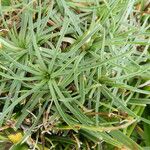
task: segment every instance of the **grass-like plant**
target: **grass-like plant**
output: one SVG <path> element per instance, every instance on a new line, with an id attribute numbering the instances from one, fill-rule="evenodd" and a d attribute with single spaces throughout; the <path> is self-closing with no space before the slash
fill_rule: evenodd
<path id="1" fill-rule="evenodd" d="M 18 150 L 34 149 L 45 150 L 49 149 L 60 150 L 80 149 L 87 150 L 114 150 L 118 149 L 123 150 L 141 150 L 145 148 L 150 149 L 150 111 L 149 113 L 150 95 L 149 85 L 150 83 L 150 55 L 149 47 L 150 43 L 149 4 L 144 0 L 37 0 L 16 0 L 12 1 L 2 0 L 0 7 L 0 127 L 0 138 L 2 145 L 7 145 L 0 148 Z M 15 144 L 9 144 L 10 141 Z"/>

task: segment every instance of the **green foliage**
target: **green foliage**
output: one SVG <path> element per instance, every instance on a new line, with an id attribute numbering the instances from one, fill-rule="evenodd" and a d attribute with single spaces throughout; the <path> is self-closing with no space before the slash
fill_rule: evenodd
<path id="1" fill-rule="evenodd" d="M 8 6 L 12 3 L 11 2 L 10 0 L 2 0 L 1 4 L 2 2 L 2 6 Z"/>
<path id="2" fill-rule="evenodd" d="M 143 124 L 144 126 L 144 132 L 145 130 L 144 135 L 144 137 L 145 141 L 144 139 L 146 146 L 150 146 L 150 125 L 145 123 Z M 144 115 L 147 119 L 150 119 L 149 109 L 149 105 L 145 110 Z"/>
<path id="3" fill-rule="evenodd" d="M 23 144 L 24 145 L 18 144 L 17 145 L 13 145 L 10 149 L 11 150 L 28 150 L 28 149 L 27 145 Z"/>
<path id="4" fill-rule="evenodd" d="M 15 131 L 20 130 L 24 133 L 22 143 L 28 144 L 25 146 L 19 145 L 15 145 L 10 149 L 17 150 L 27 146 L 39 149 L 46 148 L 59 150 L 81 149 L 85 150 L 92 149 L 134 149 L 141 150 L 149 146 L 149 136 L 148 132 L 150 123 L 149 114 L 145 115 L 145 111 L 150 103 L 150 92 L 149 88 L 150 72 L 150 57 L 149 50 L 150 42 L 149 38 L 150 34 L 149 15 L 145 10 L 148 4 L 143 1 L 135 0 L 61 0 L 17 1 L 12 2 L 11 6 L 4 7 L 4 2 L 0 7 L 1 16 L 0 21 L 1 34 L 0 35 L 0 122 L 1 130 L 7 135 L 10 128 Z M 138 4 L 142 5 L 142 13 L 137 7 Z M 142 141 L 147 138 L 146 142 Z"/>

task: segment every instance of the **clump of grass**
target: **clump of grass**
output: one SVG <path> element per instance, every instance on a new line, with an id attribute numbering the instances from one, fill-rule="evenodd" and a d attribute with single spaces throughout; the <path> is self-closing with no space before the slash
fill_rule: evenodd
<path id="1" fill-rule="evenodd" d="M 143 0 L 114 0 L 116 1 L 92 0 L 88 1 L 84 0 L 73 0 L 69 1 L 65 0 L 26 1 L 13 1 L 6 5 L 3 2 L 0 7 L 1 18 L 0 19 L 1 24 L 0 35 L 0 118 L 0 139 L 10 147 L 9 138 L 11 134 L 13 138 L 18 135 L 22 135 L 17 145 L 13 145 L 11 149 L 54 149 L 59 150 L 82 149 L 86 150 L 95 149 L 136 149 L 141 150 L 145 147 L 150 147 L 150 138 L 148 133 L 150 126 L 148 107 L 150 103 L 149 78 L 150 80 L 149 49 L 149 14 L 147 10 L 148 4 Z M 147 140 L 144 140 L 146 136 Z"/>

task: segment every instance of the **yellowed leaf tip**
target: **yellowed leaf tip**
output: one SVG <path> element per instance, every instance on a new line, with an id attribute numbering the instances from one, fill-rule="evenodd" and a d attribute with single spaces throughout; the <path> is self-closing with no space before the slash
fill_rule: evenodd
<path id="1" fill-rule="evenodd" d="M 0 42 L 0 49 L 2 49 L 2 44 Z"/>
<path id="2" fill-rule="evenodd" d="M 19 132 L 17 133 L 8 135 L 9 140 L 13 143 L 15 144 L 21 141 L 23 137 L 23 135 Z"/>

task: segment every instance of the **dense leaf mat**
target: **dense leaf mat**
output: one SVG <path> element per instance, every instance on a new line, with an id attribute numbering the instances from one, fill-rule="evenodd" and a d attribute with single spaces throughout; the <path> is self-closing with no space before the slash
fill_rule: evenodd
<path id="1" fill-rule="evenodd" d="M 77 149 L 88 150 L 92 149 L 99 150 L 135 150 L 150 149 L 150 113 L 149 109 L 150 99 L 150 55 L 149 50 L 150 42 L 149 5 L 147 1 L 141 0 L 38 0 L 13 0 L 15 1 L 2 0 L 0 8 L 0 112 L 0 133 L 1 149 L 9 149 L 18 150 L 34 149 L 45 150 L 49 149 L 60 150 L 66 150 Z"/>

